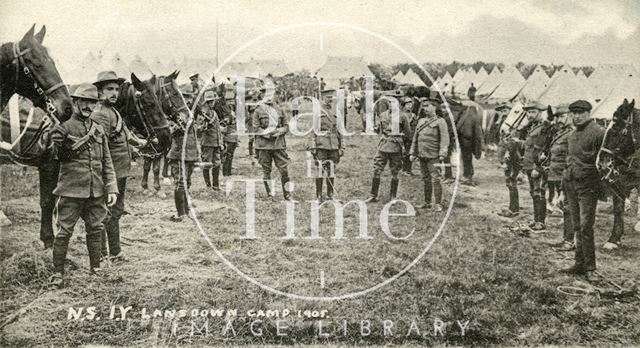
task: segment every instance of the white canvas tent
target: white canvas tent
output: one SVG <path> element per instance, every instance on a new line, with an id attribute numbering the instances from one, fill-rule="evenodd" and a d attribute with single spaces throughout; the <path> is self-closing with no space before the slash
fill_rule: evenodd
<path id="1" fill-rule="evenodd" d="M 495 100 L 510 100 L 516 96 L 517 96 L 524 86 L 526 81 L 518 69 L 514 65 L 506 68 L 499 80 L 499 85 L 495 90 L 489 97 L 490 99 Z"/>
<path id="2" fill-rule="evenodd" d="M 411 69 L 409 69 L 405 75 L 404 74 L 403 79 L 401 83 L 408 84 L 415 86 L 426 86 L 426 85 L 420 77 Z"/>
<path id="3" fill-rule="evenodd" d="M 323 78 L 326 84 L 326 89 L 337 89 L 340 85 L 340 80 L 349 79 L 352 75 L 356 78 L 364 76 L 374 76 L 366 63 L 362 57 L 334 56 L 329 56 L 323 66 L 317 70 L 317 74 L 318 78 Z"/>
<path id="4" fill-rule="evenodd" d="M 527 80 L 519 95 L 526 100 L 537 100 L 544 91 L 549 87 L 551 79 L 548 76 L 542 67 L 537 66 Z"/>
<path id="5" fill-rule="evenodd" d="M 640 77 L 628 76 L 620 79 L 617 84 L 604 99 L 594 106 L 591 117 L 603 119 L 611 119 L 615 111 L 625 98 L 629 101 L 635 99 L 637 108 L 640 103 Z"/>
<path id="6" fill-rule="evenodd" d="M 638 74 L 636 70 L 632 65 L 616 64 L 599 64 L 588 79 L 588 83 L 595 99 L 601 99 L 605 98 L 623 77 L 638 77 Z"/>
<path id="7" fill-rule="evenodd" d="M 133 74 L 134 72 L 138 78 L 143 79 L 147 79 L 151 77 L 152 75 L 151 69 L 147 63 L 138 55 L 137 54 L 130 64 L 129 68 Z"/>
<path id="8" fill-rule="evenodd" d="M 587 76 L 586 75 L 582 69 L 579 69 L 577 73 L 576 74 L 576 75 L 580 80 L 585 81 L 587 80 Z"/>
<path id="9" fill-rule="evenodd" d="M 403 83 L 404 79 L 404 75 L 400 69 L 392 78 L 392 80 L 397 83 Z"/>
<path id="10" fill-rule="evenodd" d="M 77 84 L 87 82 L 92 82 L 96 79 L 98 71 L 101 69 L 99 60 L 96 57 L 92 52 L 88 52 L 86 56 L 81 60 L 79 64 L 74 64 L 75 68 L 71 69 L 63 76 L 65 83 L 72 84 Z"/>
<path id="11" fill-rule="evenodd" d="M 491 72 L 482 84 L 478 88 L 477 95 L 488 95 L 492 94 L 499 85 L 502 74 L 496 65 Z"/>
<path id="12" fill-rule="evenodd" d="M 579 99 L 583 99 L 593 103 L 593 97 L 590 88 L 574 74 L 573 70 L 568 64 L 564 64 L 554 75 L 549 86 L 540 96 L 538 100 L 541 104 L 556 106 L 560 104 L 568 104 Z"/>
<path id="13" fill-rule="evenodd" d="M 110 62 L 110 70 L 114 71 L 118 77 L 122 77 L 127 79 L 128 81 L 130 78 L 131 71 L 129 68 L 122 58 L 119 53 L 115 53 Z"/>

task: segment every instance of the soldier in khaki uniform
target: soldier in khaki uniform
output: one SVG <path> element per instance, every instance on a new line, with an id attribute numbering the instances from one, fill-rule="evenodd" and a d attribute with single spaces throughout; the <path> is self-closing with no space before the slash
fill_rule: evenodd
<path id="1" fill-rule="evenodd" d="M 172 142 L 170 150 L 166 157 L 171 167 L 171 172 L 174 182 L 174 198 L 177 214 L 171 217 L 171 221 L 178 222 L 183 221 L 185 215 L 189 214 L 189 209 L 186 195 L 186 191 L 191 185 L 191 176 L 196 162 L 200 160 L 200 156 L 198 152 L 198 147 L 195 128 L 196 120 L 190 125 L 189 129 L 185 129 L 186 125 L 186 120 L 180 120 L 174 129 L 172 136 Z M 193 87 L 189 84 L 180 86 L 181 92 L 189 108 L 193 107 L 192 106 L 194 96 Z M 185 166 L 182 167 L 181 162 L 183 146 L 183 142 L 185 135 L 187 138 L 185 152 Z M 184 184 L 186 178 L 186 186 Z"/>
<path id="2" fill-rule="evenodd" d="M 378 106 L 380 113 L 377 115 L 374 130 L 381 135 L 377 147 L 377 153 L 374 159 L 374 170 L 371 189 L 370 196 L 365 202 L 376 202 L 378 199 L 378 194 L 380 183 L 380 178 L 382 173 L 388 162 L 392 176 L 390 190 L 390 200 L 396 199 L 399 182 L 398 174 L 402 167 L 402 161 L 403 147 L 406 139 L 410 133 L 410 129 L 407 119 L 397 115 L 397 121 L 393 120 L 391 107 L 388 100 L 384 99 L 379 102 Z M 392 122 L 399 122 L 398 133 L 393 134 Z"/>
<path id="3" fill-rule="evenodd" d="M 290 160 L 286 150 L 286 143 L 285 136 L 289 130 L 289 117 L 285 114 L 271 101 L 266 101 L 268 108 L 261 105 L 257 106 L 252 115 L 252 126 L 256 134 L 254 140 L 254 147 L 257 153 L 258 162 L 262 167 L 264 183 L 265 188 L 270 199 L 274 200 L 273 194 L 268 182 L 271 178 L 272 164 L 273 162 L 280 173 L 284 200 L 291 200 L 290 192 L 286 188 L 286 183 L 289 182 L 288 167 Z M 275 124 L 277 128 L 267 133 L 264 132 L 269 128 L 270 124 Z M 260 91 L 264 94 L 264 88 Z M 258 100 L 263 98 L 259 95 Z"/>
<path id="4" fill-rule="evenodd" d="M 522 158 L 524 150 L 524 143 L 527 133 L 528 128 L 518 129 L 522 119 L 525 117 L 524 111 L 514 123 L 505 132 L 501 133 L 500 128 L 511 108 L 510 104 L 503 104 L 495 109 L 502 120 L 499 126 L 497 125 L 500 140 L 498 154 L 501 164 L 505 164 L 504 176 L 505 174 L 505 183 L 509 192 L 509 206 L 501 210 L 498 215 L 511 218 L 518 216 L 520 211 L 518 181 L 518 177 L 522 169 Z"/>
<path id="5" fill-rule="evenodd" d="M 408 137 L 407 141 L 404 145 L 405 149 L 410 149 L 413 137 L 413 133 L 415 130 L 419 121 L 419 116 L 412 112 L 413 108 L 413 99 L 410 97 L 405 97 L 403 100 L 402 112 L 401 113 L 402 117 L 406 118 L 410 128 L 411 132 Z M 403 167 L 402 172 L 404 175 L 413 176 L 412 169 L 412 162 L 410 159 L 410 155 L 409 151 L 405 151 L 403 155 Z"/>
<path id="6" fill-rule="evenodd" d="M 139 139 L 129 131 L 123 119 L 114 106 L 118 98 L 119 86 L 124 82 L 124 78 L 118 78 L 113 71 L 105 71 L 98 74 L 97 81 L 93 83 L 97 88 L 101 101 L 94 108 L 90 118 L 101 126 L 109 140 L 108 144 L 117 179 L 118 189 L 118 199 L 115 205 L 109 209 L 105 222 L 105 230 L 102 240 L 102 257 L 109 257 L 114 261 L 125 261 L 120 245 L 120 229 L 119 222 L 124 210 L 125 195 L 127 178 L 130 174 L 132 157 L 129 142 L 142 146 L 147 142 Z"/>
<path id="7" fill-rule="evenodd" d="M 202 110 L 202 121 L 200 129 L 200 142 L 202 150 L 202 160 L 205 162 L 212 162 L 212 168 L 202 168 L 203 175 L 206 186 L 216 191 L 220 191 L 219 182 L 219 176 L 221 161 L 221 154 L 224 149 L 224 146 L 222 134 L 225 129 L 221 127 L 220 123 L 219 116 L 214 109 L 214 103 L 216 99 L 214 92 L 211 90 L 206 90 L 204 94 L 204 104 Z"/>
<path id="8" fill-rule="evenodd" d="M 529 183 L 530 193 L 533 201 L 534 215 L 534 220 L 529 226 L 532 230 L 537 231 L 546 230 L 545 220 L 546 218 L 546 196 L 545 191 L 546 187 L 547 175 L 540 165 L 545 160 L 543 151 L 551 135 L 551 126 L 549 122 L 543 119 L 541 112 L 546 109 L 541 105 L 535 101 L 524 106 L 523 109 L 529 121 L 527 128 L 527 133 L 524 144 L 523 169 L 527 175 Z"/>
<path id="9" fill-rule="evenodd" d="M 233 111 L 233 105 L 235 97 L 233 91 L 226 91 L 226 85 L 221 84 L 219 88 L 219 96 L 215 103 L 214 108 L 220 119 L 223 130 L 224 150 L 222 154 L 222 172 L 223 176 L 231 176 L 232 166 L 234 154 L 239 142 L 237 131 L 237 127 L 235 114 Z"/>
<path id="10" fill-rule="evenodd" d="M 116 203 L 118 191 L 116 177 L 108 145 L 108 138 L 101 125 L 88 118 L 99 99 L 96 87 L 90 84 L 84 84 L 77 87 L 72 96 L 74 100 L 74 113 L 68 121 L 54 127 L 52 134 L 55 155 L 60 162 L 60 172 L 57 186 L 53 192 L 58 198 L 55 211 L 57 231 L 53 244 L 53 253 L 54 273 L 49 280 L 51 287 L 63 287 L 64 262 L 66 258 L 70 238 L 79 217 L 85 222 L 86 240 L 91 272 L 95 274 L 99 273 L 101 253 L 101 239 L 104 228 L 104 221 L 107 214 L 107 205 L 111 206 Z"/>
<path id="11" fill-rule="evenodd" d="M 424 192 L 425 204 L 417 207 L 426 209 L 432 207 L 436 211 L 442 211 L 442 190 L 440 169 L 435 165 L 443 162 L 447 155 L 449 144 L 449 135 L 447 125 L 444 119 L 440 118 L 435 114 L 439 104 L 437 100 L 424 100 L 421 104 L 420 116 L 414 133 L 409 152 L 413 162 L 417 159 L 420 161 L 421 172 L 424 185 Z M 431 206 L 432 193 L 433 193 L 435 205 Z"/>
<path id="12" fill-rule="evenodd" d="M 547 171 L 549 187 L 550 191 L 556 190 L 558 205 L 563 213 L 563 227 L 564 231 L 562 241 L 557 244 L 563 252 L 575 249 L 574 238 L 574 233 L 571 218 L 565 202 L 562 175 L 567 166 L 568 141 L 573 129 L 567 105 L 559 106 L 554 116 L 556 122 L 554 128 L 555 128 L 554 135 L 549 147 L 549 157 L 548 166 L 544 169 Z"/>
<path id="13" fill-rule="evenodd" d="M 335 183 L 335 165 L 339 163 L 340 159 L 344 153 L 344 145 L 342 137 L 337 128 L 336 103 L 331 99 L 336 90 L 326 90 L 321 92 L 324 104 L 321 112 L 320 125 L 320 134 L 313 134 L 310 150 L 314 158 L 317 167 L 321 165 L 322 170 L 315 179 L 316 193 L 316 198 L 319 203 L 323 202 L 322 192 L 323 186 L 323 181 L 326 181 L 327 191 L 327 200 L 333 200 L 334 187 Z"/>
<path id="14" fill-rule="evenodd" d="M 600 176 L 596 168 L 596 157 L 602 143 L 605 131 L 591 117 L 590 112 L 593 106 L 588 102 L 581 99 L 570 104 L 569 108 L 575 129 L 569 136 L 568 141 L 567 166 L 563 175 L 565 186 L 567 202 L 574 232 L 576 237 L 575 265 L 562 271 L 566 273 L 585 276 L 589 279 L 595 277 L 596 264 L 594 234 L 593 228 L 598 200 L 602 195 Z"/>

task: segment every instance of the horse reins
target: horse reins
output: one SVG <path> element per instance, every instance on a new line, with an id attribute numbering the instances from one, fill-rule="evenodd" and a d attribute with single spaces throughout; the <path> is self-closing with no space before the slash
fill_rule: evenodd
<path id="1" fill-rule="evenodd" d="M 153 151 L 153 153 L 147 156 L 156 158 L 162 154 L 153 144 L 153 139 L 157 139 L 157 135 L 154 129 L 160 129 L 166 127 L 153 127 L 149 126 L 146 120 L 146 113 L 144 108 L 142 107 L 140 98 L 137 93 L 133 85 L 130 85 L 127 94 L 128 94 L 127 101 L 127 109 L 129 109 L 128 105 L 130 100 L 132 100 L 136 111 L 136 115 L 144 128 L 148 137 L 152 140 L 147 142 Z M 141 153 L 141 157 L 146 155 Z"/>

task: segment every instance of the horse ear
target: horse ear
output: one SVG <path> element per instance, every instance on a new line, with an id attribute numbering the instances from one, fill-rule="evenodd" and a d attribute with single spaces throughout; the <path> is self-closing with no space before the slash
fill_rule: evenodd
<path id="1" fill-rule="evenodd" d="M 632 110 L 635 106 L 635 97 L 631 102 L 629 106 L 630 106 L 630 107 Z"/>
<path id="2" fill-rule="evenodd" d="M 46 33 L 46 26 L 43 25 L 43 26 L 40 31 L 36 34 L 35 34 L 34 38 L 41 44 L 42 44 L 44 37 Z"/>
<path id="3" fill-rule="evenodd" d="M 131 80 L 136 90 L 141 91 L 145 89 L 144 83 L 134 74 L 136 73 L 131 73 Z"/>
<path id="4" fill-rule="evenodd" d="M 35 23 L 34 23 L 27 33 L 24 35 L 23 40 L 28 40 L 33 37 L 35 30 Z"/>
<path id="5" fill-rule="evenodd" d="M 154 85 L 156 84 L 156 76 L 155 74 L 153 75 L 152 76 L 150 80 L 151 84 Z"/>
<path id="6" fill-rule="evenodd" d="M 179 72 L 177 70 L 173 70 L 175 71 L 173 72 L 168 76 L 170 79 L 174 79 L 177 78 Z"/>
<path id="7" fill-rule="evenodd" d="M 552 121 L 553 120 L 555 116 L 552 109 L 551 105 L 548 105 L 547 110 L 547 119 L 548 121 Z"/>
<path id="8" fill-rule="evenodd" d="M 625 98 L 624 97 L 623 104 L 625 106 L 629 103 L 627 99 Z"/>

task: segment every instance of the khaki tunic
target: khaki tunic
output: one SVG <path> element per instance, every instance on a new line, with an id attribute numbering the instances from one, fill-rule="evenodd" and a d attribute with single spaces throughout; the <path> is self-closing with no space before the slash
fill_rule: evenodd
<path id="1" fill-rule="evenodd" d="M 108 139 L 108 144 L 113 164 L 117 178 L 125 178 L 130 175 L 132 158 L 128 135 L 125 129 L 126 127 L 121 116 L 114 108 L 103 103 L 98 103 L 90 116 L 90 118 L 100 124 L 105 132 Z"/>

